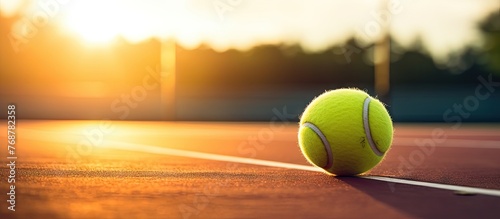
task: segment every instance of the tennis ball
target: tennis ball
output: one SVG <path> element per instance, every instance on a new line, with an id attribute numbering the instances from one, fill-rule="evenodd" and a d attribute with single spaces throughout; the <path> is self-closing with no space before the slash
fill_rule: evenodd
<path id="1" fill-rule="evenodd" d="M 310 163 L 321 168 L 329 174 L 342 175 L 356 175 L 368 171 L 379 163 L 389 149 L 392 143 L 393 133 L 393 128 L 392 121 L 385 107 L 380 101 L 357 89 L 348 89 L 344 88 L 325 92 L 313 100 L 306 108 L 300 119 L 300 125 L 298 135 L 299 145 L 303 154 Z"/>

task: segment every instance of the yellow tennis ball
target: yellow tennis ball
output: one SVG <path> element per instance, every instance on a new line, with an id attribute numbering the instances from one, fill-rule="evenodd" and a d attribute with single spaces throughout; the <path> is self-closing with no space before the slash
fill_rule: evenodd
<path id="1" fill-rule="evenodd" d="M 300 148 L 303 154 L 310 163 L 325 170 L 326 172 L 337 175 L 356 175 L 368 171 L 379 163 L 391 146 L 393 137 L 393 127 L 391 118 L 383 104 L 378 100 L 370 96 L 366 93 L 357 89 L 339 89 L 328 91 L 315 98 L 307 107 L 301 117 L 298 136 Z"/>

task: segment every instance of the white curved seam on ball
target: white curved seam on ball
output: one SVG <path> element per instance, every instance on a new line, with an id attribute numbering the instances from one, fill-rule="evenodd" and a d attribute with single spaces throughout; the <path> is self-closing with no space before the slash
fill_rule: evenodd
<path id="1" fill-rule="evenodd" d="M 371 101 L 371 97 L 367 97 L 364 101 L 363 108 L 363 123 L 365 134 L 367 138 L 369 144 L 372 150 L 376 155 L 381 156 L 383 155 L 383 151 L 382 153 L 377 147 L 373 140 L 371 133 L 369 122 L 369 106 Z"/>
<path id="2" fill-rule="evenodd" d="M 306 122 L 302 125 L 309 128 L 313 130 L 320 138 L 327 153 L 327 163 L 323 169 L 328 169 L 332 167 L 333 163 L 333 156 L 330 145 L 326 137 L 317 126 L 312 123 L 308 122 Z"/>

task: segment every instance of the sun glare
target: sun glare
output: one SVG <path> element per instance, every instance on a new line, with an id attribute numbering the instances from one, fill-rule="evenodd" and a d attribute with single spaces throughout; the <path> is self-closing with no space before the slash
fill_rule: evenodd
<path id="1" fill-rule="evenodd" d="M 67 31 L 74 33 L 89 43 L 107 43 L 113 40 L 118 34 L 115 23 L 117 18 L 122 16 L 111 10 L 111 5 L 109 1 L 104 1 L 98 4 L 93 4 L 96 2 L 89 1 L 89 4 L 77 4 L 70 7 L 62 20 L 64 26 Z"/>
<path id="2" fill-rule="evenodd" d="M 178 1 L 167 1 L 151 4 L 138 4 L 132 1 L 118 1 L 114 0 L 104 1 L 89 0 L 83 1 L 75 2 L 69 6 L 60 20 L 65 31 L 75 34 L 82 38 L 89 43 L 107 43 L 119 36 L 124 38 L 132 42 L 138 42 L 153 37 L 157 37 L 160 35 L 163 37 L 173 37 L 176 32 L 182 32 L 193 27 L 188 23 L 194 23 L 192 17 L 186 12 L 182 2 Z"/>
<path id="3" fill-rule="evenodd" d="M 313 1 L 321 4 L 314 4 L 303 1 L 278 0 L 272 1 L 261 0 L 247 1 L 194 1 L 164 0 L 160 1 L 112 0 L 101 1 L 97 0 L 73 1 L 64 6 L 64 14 L 60 18 L 64 30 L 75 34 L 91 43 L 107 43 L 119 36 L 133 43 L 145 40 L 152 37 L 164 40 L 174 38 L 179 45 L 189 48 L 194 48 L 205 42 L 218 51 L 222 51 L 232 48 L 245 50 L 260 44 L 276 43 L 299 44 L 307 51 L 320 51 L 336 44 L 342 44 L 353 37 L 367 45 L 374 42 L 376 37 L 380 35 L 382 26 L 389 19 L 391 23 L 391 33 L 393 42 L 407 49 L 422 46 L 437 60 L 446 60 L 450 55 L 476 45 L 482 40 L 478 27 L 479 23 L 499 8 L 498 0 L 485 0 L 480 4 L 473 0 L 463 0 L 459 4 L 452 0 L 437 0 L 403 1 L 396 10 L 379 8 L 371 1 L 366 0 L 340 1 Z"/>
<path id="4" fill-rule="evenodd" d="M 74 20 L 69 20 L 67 28 L 89 43 L 107 43 L 112 41 L 116 37 L 116 33 L 115 33 L 104 24 L 97 21 L 94 22 L 83 19 L 76 19 Z"/>

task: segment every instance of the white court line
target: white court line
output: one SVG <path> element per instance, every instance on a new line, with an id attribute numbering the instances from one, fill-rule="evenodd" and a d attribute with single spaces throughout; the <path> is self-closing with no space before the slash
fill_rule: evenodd
<path id="1" fill-rule="evenodd" d="M 471 187 L 464 186 L 460 186 L 444 184 L 426 182 L 401 179 L 387 177 L 375 176 L 359 176 L 362 178 L 375 180 L 388 182 L 395 183 L 411 185 L 427 187 L 440 189 L 447 190 L 457 191 L 470 193 L 487 195 L 494 196 L 499 196 L 500 198 L 500 190 L 487 189 Z"/>
<path id="2" fill-rule="evenodd" d="M 128 143 L 112 141 L 107 141 L 102 145 L 107 145 L 102 147 L 109 148 L 132 151 L 143 152 L 155 154 L 171 155 L 172 156 L 186 157 L 202 159 L 220 161 L 232 162 L 237 163 L 275 167 L 285 168 L 319 172 L 324 172 L 319 168 L 309 166 L 294 164 L 273 161 L 261 160 L 257 159 L 215 154 L 176 149 L 166 148 L 155 146 L 146 145 L 140 144 Z"/>
<path id="3" fill-rule="evenodd" d="M 202 159 L 218 161 L 222 161 L 263 166 L 284 168 L 318 172 L 325 172 L 321 169 L 316 167 L 303 165 L 286 163 L 282 162 L 262 160 L 250 158 L 245 158 L 233 156 L 213 154 L 208 153 L 166 148 L 155 146 L 141 144 L 129 143 L 110 141 L 106 141 L 105 147 L 115 149 L 149 153 L 185 157 Z M 425 182 L 409 180 L 378 176 L 359 176 L 361 178 L 396 183 L 426 187 L 439 189 L 456 191 L 500 197 L 500 190 L 478 188 L 465 186 L 449 185 L 445 184 Z"/>
<path id="4" fill-rule="evenodd" d="M 457 139 L 446 139 L 441 143 L 435 142 L 436 147 L 440 147 L 461 148 L 473 148 L 494 149 L 500 149 L 500 141 L 488 140 L 477 140 Z M 418 146 L 415 140 L 420 139 L 427 139 L 427 137 L 423 138 L 411 137 L 397 137 L 396 135 L 393 142 L 393 146 Z"/>

